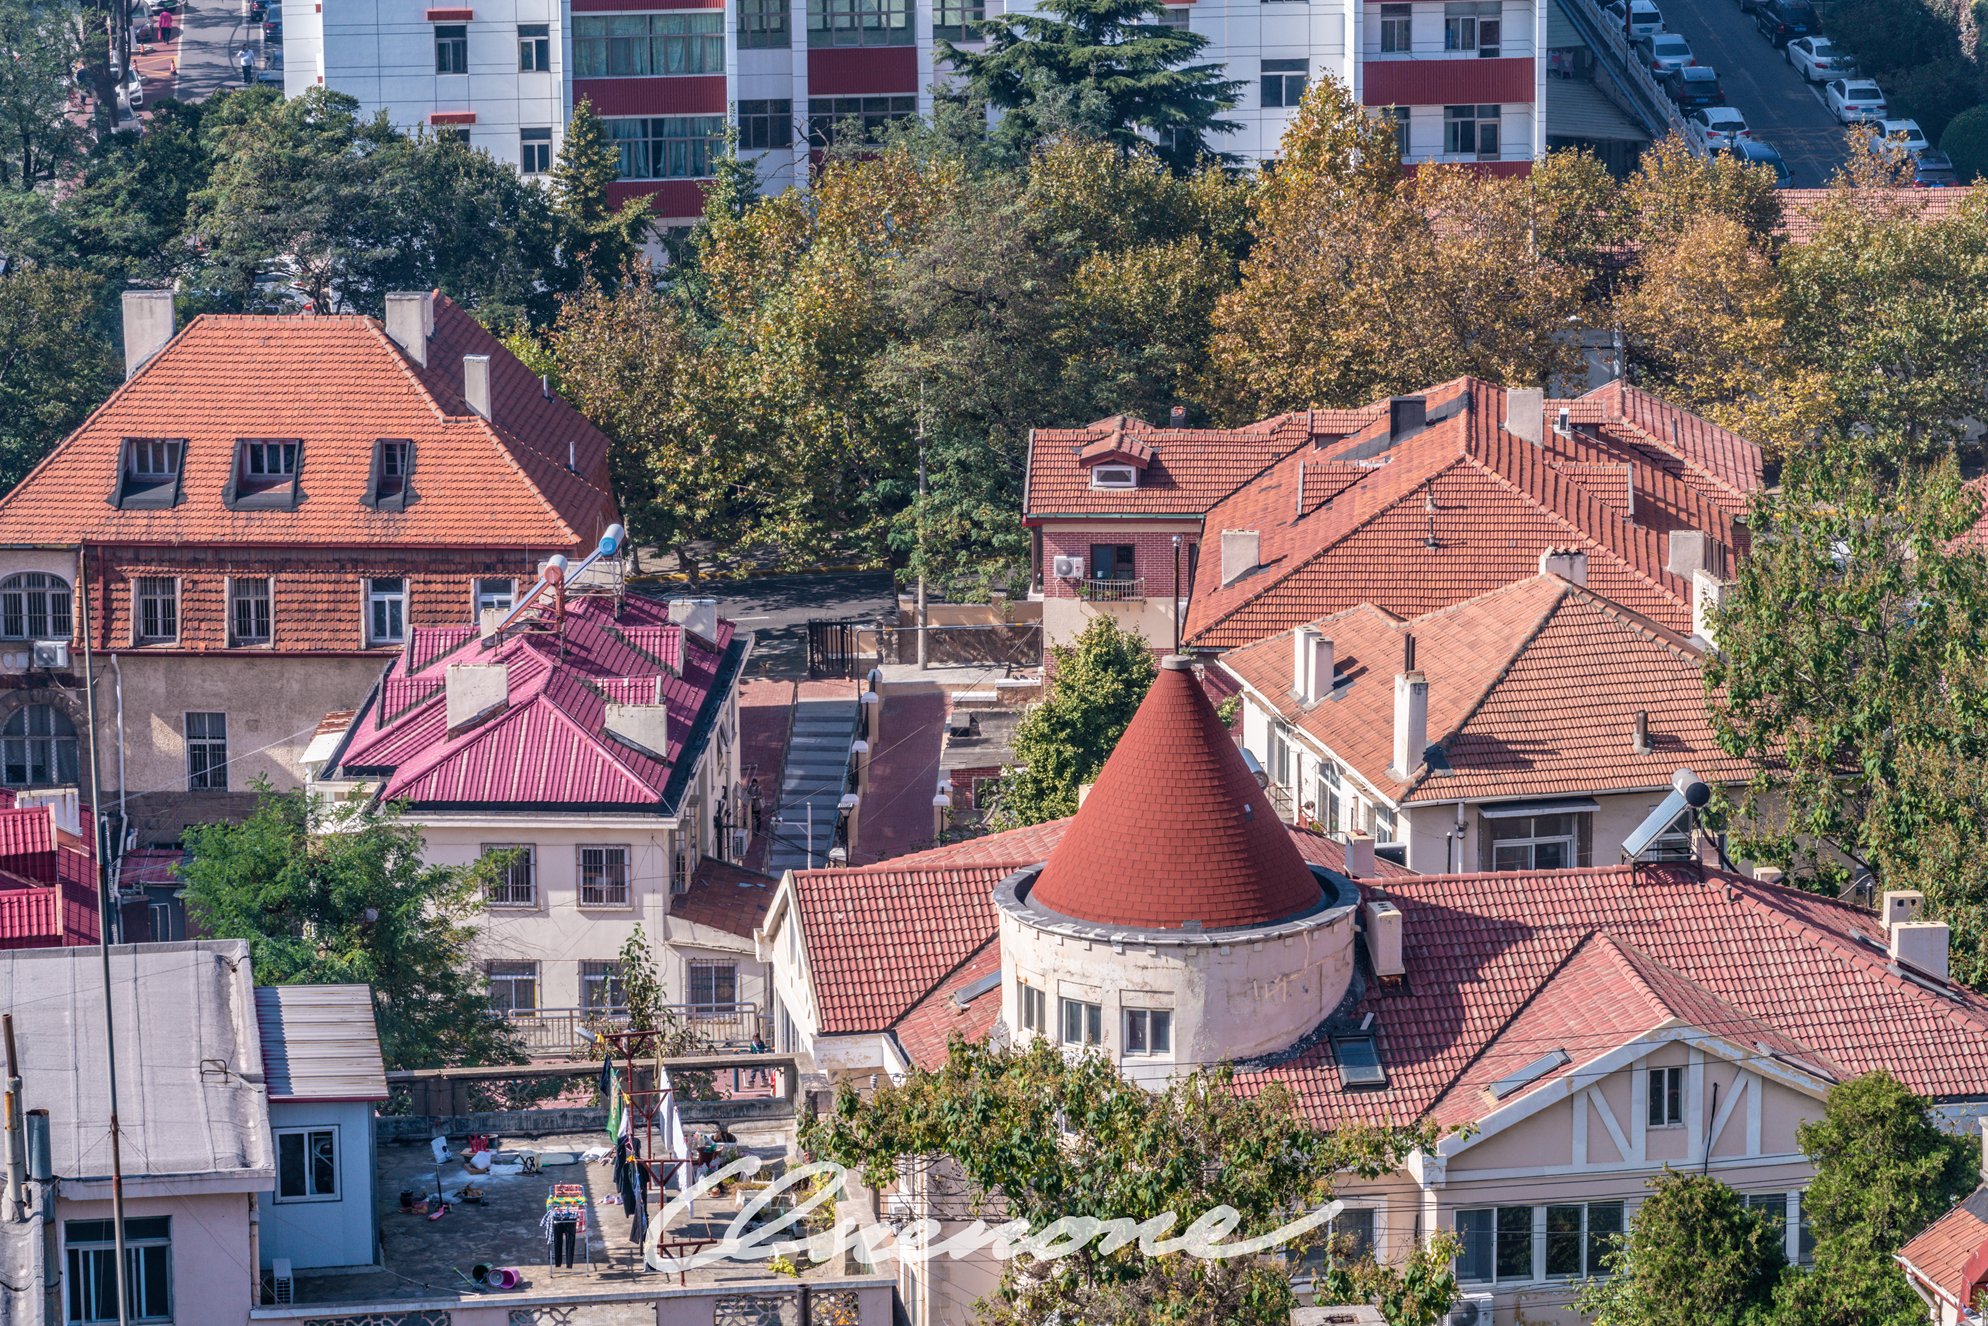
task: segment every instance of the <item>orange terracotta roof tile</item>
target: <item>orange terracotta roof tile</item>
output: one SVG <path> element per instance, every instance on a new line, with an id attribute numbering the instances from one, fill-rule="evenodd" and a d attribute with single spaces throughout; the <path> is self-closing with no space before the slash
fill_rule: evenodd
<path id="1" fill-rule="evenodd" d="M 1780 234 L 1790 243 L 1803 244 L 1814 238 L 1822 222 L 1822 216 L 1837 191 L 1829 188 L 1781 190 L 1776 194 L 1781 210 Z M 1967 202 L 1973 191 L 1961 188 L 1902 188 L 1858 192 L 1874 193 L 1879 204 L 1899 207 L 1919 221 L 1940 221 L 1957 211 Z"/>
<path id="2" fill-rule="evenodd" d="M 1906 1244 L 1895 1256 L 1911 1277 L 1957 1309 L 1972 1309 L 1988 1276 L 1988 1187 L 1979 1188 Z"/>
<path id="3" fill-rule="evenodd" d="M 698 863 L 689 890 L 670 899 L 670 916 L 749 939 L 764 918 L 778 881 L 771 876 L 707 857 Z"/>

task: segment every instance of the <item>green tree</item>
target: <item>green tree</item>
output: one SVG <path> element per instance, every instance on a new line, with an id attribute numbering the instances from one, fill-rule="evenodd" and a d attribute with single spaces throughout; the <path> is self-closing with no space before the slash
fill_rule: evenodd
<path id="1" fill-rule="evenodd" d="M 1047 697 L 1028 710 L 1017 725 L 1012 743 L 1015 763 L 1001 778 L 994 823 L 1002 829 L 1047 821 L 1075 813 L 1080 785 L 1094 780 L 1149 689 L 1157 671 L 1149 644 L 1141 635 L 1120 627 L 1112 617 L 1098 616 L 1069 644 L 1051 646 L 1049 671 L 1053 679 Z"/>
<path id="2" fill-rule="evenodd" d="M 27 266 L 0 274 L 0 492 L 10 489 L 118 385 L 123 363 L 113 338 L 109 291 L 103 279 L 85 272 Z"/>
<path id="3" fill-rule="evenodd" d="M 1939 1129 L 1929 1111 L 1929 1103 L 1880 1070 L 1830 1087 L 1822 1118 L 1798 1125 L 1797 1141 L 1815 1166 L 1815 1178 L 1801 1200 L 1815 1242 L 1814 1271 L 1790 1277 L 1781 1292 L 1780 1319 L 1790 1326 L 1916 1326 L 1926 1320 L 1925 1307 L 1892 1255 L 1978 1183 L 1978 1147 Z"/>
<path id="4" fill-rule="evenodd" d="M 1706 657 L 1711 716 L 1724 749 L 1751 762 L 1754 773 L 1732 806 L 1737 856 L 1787 868 L 1792 882 L 1833 894 L 1867 875 L 1885 881 L 1917 858 L 1919 835 L 1952 815 L 1959 790 L 1914 775 L 1920 752 L 1936 752 L 1973 764 L 1988 754 L 1988 678 L 1988 552 L 1968 538 L 1981 514 L 1980 493 L 1964 484 L 1951 458 L 1930 466 L 1898 465 L 1878 445 L 1838 442 L 1791 457 L 1778 488 L 1758 498 L 1748 520 L 1754 543 L 1715 618 L 1718 649 Z M 1965 829 L 1977 855 L 1988 832 L 1979 819 Z"/>
<path id="5" fill-rule="evenodd" d="M 1060 131 L 1074 130 L 1133 151 L 1149 138 L 1158 138 L 1161 156 L 1177 168 L 1186 169 L 1209 150 L 1208 135 L 1232 132 L 1239 125 L 1220 116 L 1238 104 L 1242 83 L 1226 78 L 1221 63 L 1195 61 L 1209 42 L 1208 36 L 1165 24 L 1163 0 L 1046 0 L 1034 10 L 979 22 L 973 34 L 986 42 L 983 50 L 965 49 L 941 38 L 934 55 L 960 73 L 967 98 L 1003 112 L 996 133 L 1019 145 L 1032 145 Z"/>
<path id="6" fill-rule="evenodd" d="M 1142 1221 L 1166 1212 L 1179 1213 L 1175 1236 L 1205 1211 L 1226 1204 L 1239 1214 L 1232 1241 L 1265 1233 L 1329 1202 L 1338 1175 L 1350 1172 L 1370 1177 L 1392 1170 L 1415 1147 L 1433 1144 L 1434 1129 L 1312 1128 L 1301 1119 L 1288 1092 L 1274 1084 L 1259 1092 L 1238 1092 L 1227 1069 L 1196 1072 L 1157 1094 L 1129 1082 L 1100 1054 L 1072 1058 L 1040 1037 L 1021 1049 L 954 1042 L 944 1066 L 915 1072 L 864 1097 L 845 1085 L 831 1114 L 804 1122 L 800 1140 L 811 1155 L 848 1166 L 876 1189 L 899 1183 L 902 1167 L 932 1175 L 955 1168 L 966 1186 L 952 1214 L 998 1203 L 1037 1232 L 1064 1216 Z M 1242 1326 L 1288 1323 L 1294 1305 L 1288 1265 L 1278 1253 L 1209 1261 L 1181 1254 L 1147 1257 L 1133 1247 L 1101 1255 L 1094 1244 L 1053 1262 L 1019 1257 L 1009 1263 L 998 1295 L 980 1305 L 982 1321 L 1005 1326 L 1061 1320 L 1107 1326 L 1222 1322 Z"/>
<path id="7" fill-rule="evenodd" d="M 497 870 L 491 861 L 468 867 L 426 865 L 422 835 L 391 808 L 375 809 L 358 802 L 327 803 L 299 792 L 275 792 L 260 786 L 256 809 L 244 822 L 192 825 L 185 832 L 188 859 L 179 867 L 190 919 L 205 936 L 247 939 L 260 983 L 362 983 L 370 986 L 386 1064 L 389 1069 L 516 1062 L 519 1054 L 503 1024 L 489 1016 L 485 979 L 471 952 L 474 917 Z"/>
<path id="8" fill-rule="evenodd" d="M 1371 1255 L 1355 1259 L 1346 1258 L 1346 1248 L 1330 1249 L 1336 1254 L 1316 1283 L 1315 1296 L 1320 1304 L 1367 1303 L 1378 1307 L 1389 1326 L 1438 1326 L 1457 1299 L 1455 1262 L 1462 1246 L 1454 1234 L 1444 1230 L 1423 1244 L 1418 1244 L 1400 1266 L 1384 1264 Z"/>
<path id="9" fill-rule="evenodd" d="M 68 99 L 73 86 L 71 70 L 82 57 L 85 17 L 79 6 L 59 0 L 36 3 L 25 0 L 0 0 L 0 189 L 28 190 L 54 181 L 83 151 L 83 131 L 68 115 Z"/>
<path id="10" fill-rule="evenodd" d="M 1951 120 L 1938 140 L 1939 150 L 1949 157 L 1961 183 L 1970 184 L 1988 173 L 1988 106 L 1974 106 L 1962 111 Z"/>
<path id="11" fill-rule="evenodd" d="M 1576 1308 L 1592 1315 L 1595 1326 L 1745 1326 L 1765 1321 L 1777 1279 L 1785 1265 L 1781 1231 L 1762 1214 L 1749 1209 L 1741 1195 L 1715 1178 L 1667 1169 L 1649 1181 L 1650 1194 L 1632 1215 L 1627 1236 L 1605 1260 L 1610 1278 L 1588 1282 L 1576 1297 Z"/>
<path id="12" fill-rule="evenodd" d="M 566 257 L 581 279 L 611 289 L 639 251 L 651 228 L 652 214 L 647 197 L 631 199 L 618 207 L 610 200 L 610 189 L 620 178 L 619 150 L 607 140 L 606 129 L 584 96 L 574 105 L 551 174 L 553 204 Z"/>
<path id="13" fill-rule="evenodd" d="M 62 217 L 72 233 L 73 260 L 114 279 L 161 285 L 171 284 L 194 267 L 196 253 L 184 242 L 192 196 L 205 186 L 213 166 L 212 150 L 201 131 L 206 112 L 236 94 L 231 91 L 203 104 L 169 100 L 150 107 L 143 132 L 129 129 L 102 137 L 84 165 L 79 186 L 61 204 Z"/>

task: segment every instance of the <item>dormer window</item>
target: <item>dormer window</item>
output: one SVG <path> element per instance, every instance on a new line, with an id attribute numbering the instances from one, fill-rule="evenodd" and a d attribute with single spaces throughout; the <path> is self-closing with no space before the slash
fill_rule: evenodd
<path id="1" fill-rule="evenodd" d="M 403 439 L 379 439 L 376 444 L 367 504 L 381 510 L 402 510 L 407 499 L 413 458 L 411 441 Z"/>
<path id="2" fill-rule="evenodd" d="M 237 444 L 235 469 L 224 501 L 233 509 L 276 508 L 289 509 L 295 506 L 302 445 L 295 439 L 240 439 Z"/>
<path id="3" fill-rule="evenodd" d="M 1130 489 L 1138 486 L 1138 469 L 1129 465 L 1097 465 L 1091 469 L 1091 486 L 1095 489 Z"/>
<path id="4" fill-rule="evenodd" d="M 171 507 L 179 501 L 185 444 L 181 439 L 126 438 L 124 443 L 114 504 L 122 509 Z"/>

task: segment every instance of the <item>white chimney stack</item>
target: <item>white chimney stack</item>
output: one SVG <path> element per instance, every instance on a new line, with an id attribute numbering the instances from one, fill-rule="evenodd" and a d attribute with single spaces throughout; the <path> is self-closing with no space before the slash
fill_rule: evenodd
<path id="1" fill-rule="evenodd" d="M 1375 842 L 1371 835 L 1356 833 L 1348 835 L 1344 844 L 1345 873 L 1354 878 L 1371 877 L 1375 871 Z"/>
<path id="2" fill-rule="evenodd" d="M 1384 899 L 1374 899 L 1365 904 L 1366 938 L 1370 958 L 1377 978 L 1393 978 L 1405 975 L 1405 965 L 1403 953 L 1402 914 L 1396 905 Z M 1368 838 L 1367 847 L 1371 853 L 1372 841 Z"/>
<path id="3" fill-rule="evenodd" d="M 492 392 L 490 370 L 491 360 L 489 355 L 463 355 L 463 393 L 465 401 L 472 412 L 487 420 L 492 419 Z"/>
<path id="4" fill-rule="evenodd" d="M 1291 690 L 1302 704 L 1317 698 L 1313 671 L 1314 657 L 1312 646 L 1318 637 L 1318 632 L 1310 626 L 1300 626 L 1293 631 L 1293 676 Z"/>
<path id="5" fill-rule="evenodd" d="M 1923 893 L 1916 891 L 1888 890 L 1883 893 L 1880 917 L 1881 923 L 1888 932 L 1897 923 L 1918 921 L 1923 911 L 1925 901 Z"/>
<path id="6" fill-rule="evenodd" d="M 1423 673 L 1416 671 L 1396 675 L 1395 684 L 1393 760 L 1389 773 L 1400 780 L 1406 781 L 1423 762 L 1428 744 L 1428 681 Z"/>
<path id="7" fill-rule="evenodd" d="M 1544 424 L 1544 390 L 1537 388 L 1507 390 L 1505 431 L 1538 447 L 1543 444 Z"/>
<path id="8" fill-rule="evenodd" d="M 1307 685 L 1303 695 L 1307 703 L 1330 698 L 1334 688 L 1335 657 L 1333 640 L 1314 630 L 1308 643 L 1304 643 L 1304 652 L 1307 658 Z"/>
<path id="9" fill-rule="evenodd" d="M 1890 926 L 1890 955 L 1895 962 L 1943 982 L 1949 979 L 1949 928 L 1946 923 L 1933 921 L 1899 921 Z"/>
<path id="10" fill-rule="evenodd" d="M 639 704 L 610 702 L 605 706 L 604 727 L 607 735 L 624 744 L 645 752 L 660 760 L 668 759 L 668 725 L 667 706 L 661 703 Z"/>
<path id="11" fill-rule="evenodd" d="M 1538 572 L 1542 575 L 1554 575 L 1576 586 L 1586 586 L 1588 574 L 1588 558 L 1585 550 L 1549 547 L 1541 552 L 1538 563 Z"/>
<path id="12" fill-rule="evenodd" d="M 447 728 L 453 733 L 504 705 L 508 698 L 508 665 L 503 663 L 452 665 L 445 671 L 445 704 Z"/>
<path id="13" fill-rule="evenodd" d="M 1705 532 L 1679 529 L 1671 531 L 1666 538 L 1666 572 L 1689 580 L 1694 572 L 1708 568 L 1710 538 Z"/>
<path id="14" fill-rule="evenodd" d="M 715 643 L 718 635 L 718 607 L 716 599 L 705 598 L 701 599 L 673 599 L 668 604 L 669 619 L 691 633 L 708 642 Z"/>
<path id="15" fill-rule="evenodd" d="M 1692 634 L 1710 647 L 1716 647 L 1716 629 L 1714 618 L 1723 601 L 1726 586 L 1722 581 L 1703 569 L 1692 572 Z"/>
<path id="16" fill-rule="evenodd" d="M 1260 555 L 1260 535 L 1259 531 L 1223 530 L 1221 534 L 1221 585 L 1226 586 L 1258 567 Z"/>
<path id="17" fill-rule="evenodd" d="M 133 377 L 142 365 L 166 345 L 175 334 L 175 316 L 172 290 L 125 290 L 121 300 L 123 345 L 126 379 Z"/>
<path id="18" fill-rule="evenodd" d="M 417 364 L 426 367 L 428 362 L 428 341 L 433 334 L 434 312 L 434 295 L 432 291 L 416 292 L 389 292 L 386 296 L 385 332 Z"/>

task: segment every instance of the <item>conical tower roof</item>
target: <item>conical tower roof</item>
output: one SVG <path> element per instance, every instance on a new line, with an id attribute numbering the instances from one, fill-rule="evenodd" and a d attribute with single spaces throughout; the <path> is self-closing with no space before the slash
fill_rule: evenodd
<path id="1" fill-rule="evenodd" d="M 1124 928 L 1181 929 L 1193 922 L 1206 931 L 1256 926 L 1304 914 L 1320 905 L 1322 891 L 1197 681 L 1186 657 L 1165 658 L 1155 681 L 1028 895 L 1029 903 L 1076 920 Z"/>

